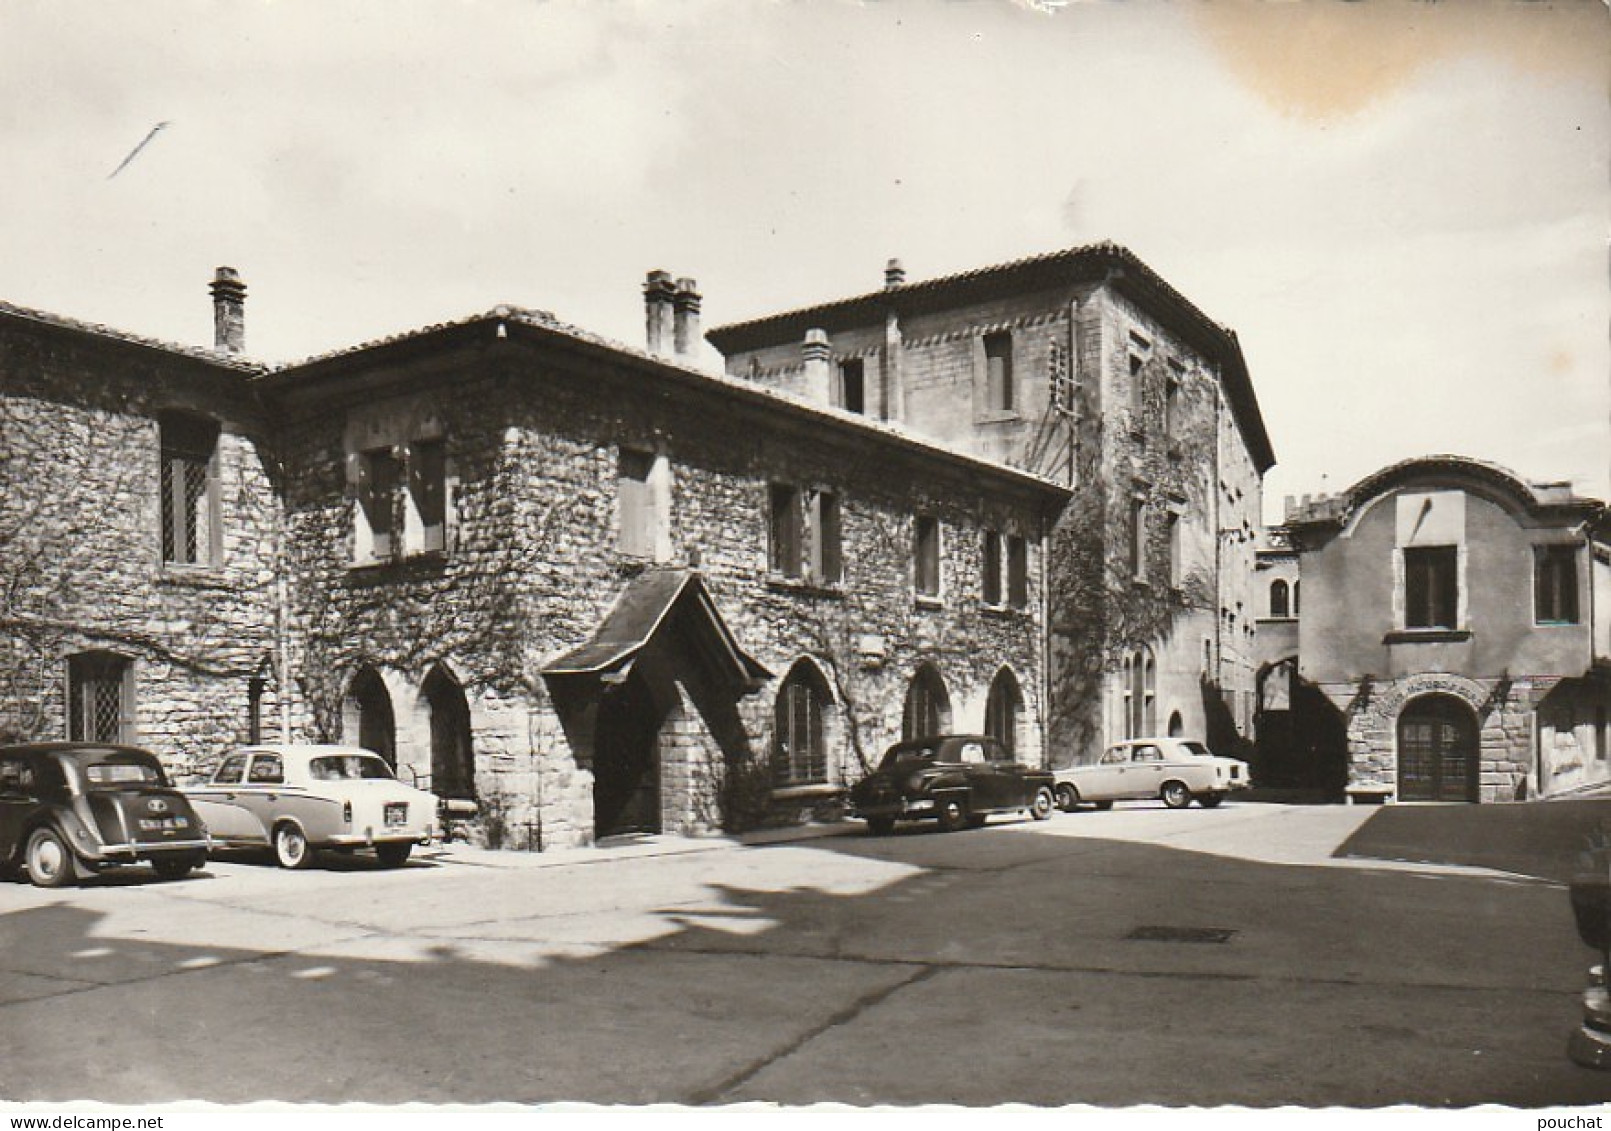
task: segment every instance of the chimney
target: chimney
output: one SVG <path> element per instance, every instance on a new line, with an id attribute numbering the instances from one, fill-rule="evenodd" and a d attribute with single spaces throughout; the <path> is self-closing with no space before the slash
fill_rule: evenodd
<path id="1" fill-rule="evenodd" d="M 216 350 L 237 354 L 244 351 L 244 308 L 246 285 L 240 280 L 238 272 L 232 267 L 220 266 L 216 270 L 210 289 L 213 296 Z"/>
<path id="2" fill-rule="evenodd" d="M 674 347 L 677 358 L 691 359 L 698 353 L 700 337 L 700 317 L 701 298 L 695 279 L 684 277 L 676 280 L 673 302 L 674 316 Z"/>
<path id="3" fill-rule="evenodd" d="M 807 400 L 825 405 L 831 402 L 831 351 L 826 331 L 817 327 L 807 330 L 801 349 L 803 372 L 801 393 Z"/>
<path id="4" fill-rule="evenodd" d="M 667 271 L 657 269 L 648 272 L 644 286 L 647 341 L 647 351 L 654 356 L 665 356 L 671 347 L 673 315 L 672 307 L 675 290 L 671 275 Z"/>
<path id="5" fill-rule="evenodd" d="M 887 262 L 884 275 L 884 285 L 886 289 L 904 285 L 906 281 L 906 274 L 900 258 L 890 258 Z"/>

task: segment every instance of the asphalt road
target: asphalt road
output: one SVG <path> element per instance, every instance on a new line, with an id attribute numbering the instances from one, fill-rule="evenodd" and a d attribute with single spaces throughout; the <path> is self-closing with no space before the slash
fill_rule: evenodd
<path id="1" fill-rule="evenodd" d="M 1301 807 L 1231 803 L 1216 811 L 1137 806 L 941 835 L 920 827 L 883 840 L 858 835 L 859 826 L 778 844 L 676 840 L 533 855 L 489 853 L 453 845 L 386 873 L 361 856 L 326 858 L 314 871 L 288 874 L 249 856 L 215 861 L 189 880 L 161 883 L 139 869 L 60 893 L 0 881 L 0 1100 L 424 1102 L 785 1103 L 1160 1106 L 1571 1106 L 1611 1100 L 1611 1074 L 1573 1066 L 1565 1051 L 1591 955 L 1575 938 L 1559 860 L 1539 855 L 1537 839 L 1483 825 L 1482 809 Z M 1343 857 L 1338 852 L 1455 860 L 1462 852 L 1415 842 L 1416 810 L 1431 838 L 1481 844 L 1490 869 Z M 1564 810 L 1536 804 L 1537 820 L 1557 827 Z M 1505 834 L 1525 849 L 1510 861 L 1493 838 Z"/>

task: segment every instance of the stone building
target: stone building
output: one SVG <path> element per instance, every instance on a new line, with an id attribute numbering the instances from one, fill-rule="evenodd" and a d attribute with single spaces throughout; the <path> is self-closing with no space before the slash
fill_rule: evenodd
<path id="1" fill-rule="evenodd" d="M 441 794 L 476 798 L 489 843 L 538 848 L 627 831 L 699 831 L 828 803 L 888 742 L 911 732 L 956 729 L 998 734 L 1028 762 L 1041 761 L 1045 714 L 1044 539 L 1071 497 L 1066 485 L 844 410 L 696 369 L 685 356 L 698 342 L 699 297 L 691 281 L 653 273 L 645 290 L 648 351 L 612 344 L 539 312 L 509 307 L 282 367 L 242 359 L 244 284 L 224 268 L 213 286 L 218 334 L 212 351 L 173 346 L 16 308 L 0 308 L 1 516 L 8 686 L 0 687 L 0 720 L 17 736 L 117 739 L 150 745 L 180 769 L 205 765 L 228 744 L 263 737 L 363 743 Z"/>
<path id="2" fill-rule="evenodd" d="M 707 336 L 726 358 L 727 375 L 899 427 L 952 448 L 1047 476 L 1070 487 L 1074 496 L 1051 532 L 1048 551 L 1049 745 L 1062 756 L 1115 738 L 1157 732 L 1204 735 L 1220 750 L 1239 750 L 1254 713 L 1256 605 L 1252 588 L 1263 474 L 1275 460 L 1238 341 L 1123 247 L 1102 243 L 914 283 L 893 259 L 877 291 L 717 328 Z"/>
<path id="3" fill-rule="evenodd" d="M 1567 483 L 1532 484 L 1489 464 L 1454 456 L 1434 456 L 1399 463 L 1367 477 L 1340 496 L 1309 502 L 1288 513 L 1286 525 L 1297 559 L 1304 606 L 1297 622 L 1297 670 L 1289 686 L 1293 729 L 1321 756 L 1332 756 L 1344 769 L 1348 796 L 1416 801 L 1501 801 L 1555 795 L 1611 781 L 1611 523 L 1604 503 L 1574 495 Z M 1290 669 L 1272 663 L 1274 679 Z"/>
<path id="4" fill-rule="evenodd" d="M 270 425 L 253 388 L 261 367 L 240 359 L 239 281 L 225 274 L 214 283 L 221 330 L 216 351 L 179 347 L 0 303 L 0 651 L 0 735 L 142 741 L 157 747 L 180 769 L 204 762 L 221 744 L 263 734 L 285 708 L 277 660 L 284 624 L 278 597 L 280 540 L 273 463 L 263 452 Z"/>

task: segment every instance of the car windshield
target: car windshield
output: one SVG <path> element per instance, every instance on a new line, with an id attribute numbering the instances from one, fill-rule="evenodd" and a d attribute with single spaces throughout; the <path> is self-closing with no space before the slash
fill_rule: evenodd
<path id="1" fill-rule="evenodd" d="M 90 786 L 113 785 L 165 785 L 161 770 L 157 766 L 141 762 L 123 761 L 110 761 L 83 765 L 84 778 Z"/>
<path id="2" fill-rule="evenodd" d="M 309 764 L 310 776 L 315 780 L 329 781 L 340 780 L 382 779 L 389 780 L 395 778 L 388 766 L 379 756 L 361 754 L 345 754 L 316 757 Z"/>

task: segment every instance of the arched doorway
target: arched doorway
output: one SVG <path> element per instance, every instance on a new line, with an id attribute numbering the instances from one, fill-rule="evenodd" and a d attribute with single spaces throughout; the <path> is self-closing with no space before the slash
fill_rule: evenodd
<path id="1" fill-rule="evenodd" d="M 1180 737 L 1184 735 L 1184 724 L 1182 714 L 1177 710 L 1172 712 L 1169 719 L 1167 732 L 1170 737 Z"/>
<path id="2" fill-rule="evenodd" d="M 1015 760 L 1018 753 L 1017 735 L 1019 719 L 1022 712 L 1023 700 L 1020 685 L 1010 668 L 1003 667 L 997 674 L 992 682 L 987 698 L 985 716 L 985 733 L 997 739 Z"/>
<path id="3" fill-rule="evenodd" d="M 357 714 L 358 745 L 379 754 L 395 771 L 396 765 L 396 733 L 395 718 L 389 692 L 379 674 L 372 668 L 365 668 L 354 678 L 349 694 Z"/>
<path id="4" fill-rule="evenodd" d="M 1433 694 L 1416 698 L 1406 705 L 1398 720 L 1398 798 L 1403 801 L 1475 801 L 1477 797 L 1478 765 L 1478 730 L 1474 711 L 1462 700 L 1451 695 Z"/>
<path id="5" fill-rule="evenodd" d="M 430 727 L 431 765 L 430 788 L 438 797 L 461 800 L 475 800 L 475 770 L 469 710 L 463 689 L 446 669 L 439 665 L 431 670 L 423 685 L 421 694 L 428 708 Z"/>
<path id="6" fill-rule="evenodd" d="M 902 739 L 907 740 L 948 733 L 950 729 L 951 707 L 942 677 L 931 664 L 924 663 L 917 670 L 908 688 L 903 712 Z"/>

